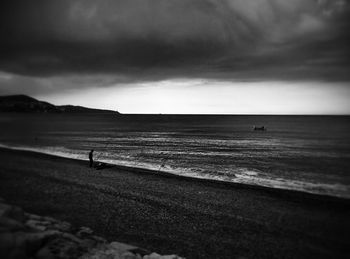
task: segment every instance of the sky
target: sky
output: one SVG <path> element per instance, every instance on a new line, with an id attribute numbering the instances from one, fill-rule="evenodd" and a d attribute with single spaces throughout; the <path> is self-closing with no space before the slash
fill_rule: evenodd
<path id="1" fill-rule="evenodd" d="M 184 114 L 190 113 L 221 114 L 350 114 L 350 34 L 350 1 L 344 0 L 161 0 L 38 0 L 4 0 L 0 4 L 0 95 L 25 94 L 56 104 L 69 104 L 117 110 L 123 113 L 161 113 Z"/>

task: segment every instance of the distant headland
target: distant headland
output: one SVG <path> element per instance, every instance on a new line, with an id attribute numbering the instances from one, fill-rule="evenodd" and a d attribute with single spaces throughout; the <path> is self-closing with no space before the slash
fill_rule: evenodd
<path id="1" fill-rule="evenodd" d="M 110 113 L 121 114 L 117 111 L 88 108 L 87 107 L 70 105 L 62 105 L 58 106 L 47 102 L 41 101 L 26 95 L 11 95 L 7 96 L 0 96 L 0 112 L 14 112 L 37 113 Z"/>

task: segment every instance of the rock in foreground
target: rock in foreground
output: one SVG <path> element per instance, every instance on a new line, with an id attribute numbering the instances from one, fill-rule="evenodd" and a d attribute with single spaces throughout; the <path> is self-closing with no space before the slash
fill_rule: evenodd
<path id="1" fill-rule="evenodd" d="M 68 222 L 60 221 L 50 217 L 44 217 L 26 213 L 19 207 L 6 204 L 1 198 L 0 201 L 0 258 L 34 258 L 38 259 L 55 258 L 72 258 L 95 259 L 99 258 L 118 259 L 182 259 L 175 255 L 169 255 L 163 256 L 156 253 L 151 253 L 143 249 L 133 246 L 117 242 L 108 243 L 104 238 L 96 236 L 90 228 L 84 227 L 77 228 L 73 226 Z"/>

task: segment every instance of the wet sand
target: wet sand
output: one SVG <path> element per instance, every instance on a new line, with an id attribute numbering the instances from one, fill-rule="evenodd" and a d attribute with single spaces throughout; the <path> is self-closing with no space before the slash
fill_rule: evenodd
<path id="1" fill-rule="evenodd" d="M 190 258 L 235 258 L 241 256 L 253 258 L 343 258 L 350 255 L 350 201 L 344 199 L 287 191 L 247 186 L 240 184 L 227 184 L 218 182 L 180 177 L 143 170 L 121 167 L 98 170 L 88 168 L 88 162 L 29 152 L 0 149 L 0 196 L 10 203 L 21 206 L 30 213 L 50 216 L 73 223 L 78 226 L 87 226 L 94 229 L 96 233 L 109 239 L 127 243 L 165 254 L 176 254 Z"/>

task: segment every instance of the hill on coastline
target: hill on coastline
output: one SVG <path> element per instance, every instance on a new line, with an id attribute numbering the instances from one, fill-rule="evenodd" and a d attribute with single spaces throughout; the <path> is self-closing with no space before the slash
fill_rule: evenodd
<path id="1" fill-rule="evenodd" d="M 65 105 L 57 106 L 47 102 L 41 101 L 26 95 L 11 95 L 9 96 L 0 96 L 0 112 L 15 112 L 38 113 L 113 113 L 120 114 L 116 111 L 89 108 L 81 106 Z"/>

